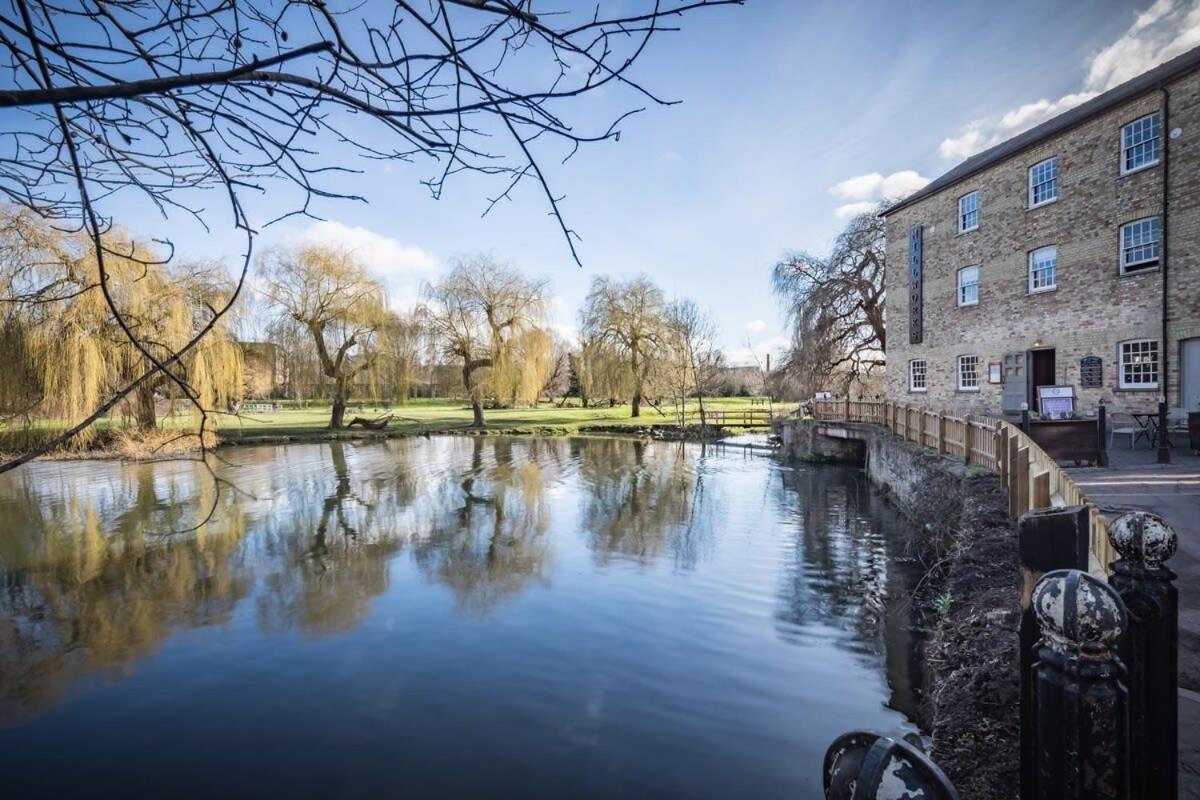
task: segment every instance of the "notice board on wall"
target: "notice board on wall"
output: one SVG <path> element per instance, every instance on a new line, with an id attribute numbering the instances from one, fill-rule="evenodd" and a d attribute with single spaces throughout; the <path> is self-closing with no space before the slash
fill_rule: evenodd
<path id="1" fill-rule="evenodd" d="M 1103 386 L 1103 376 L 1102 359 L 1097 356 L 1084 356 L 1080 362 L 1080 385 L 1085 388 L 1099 388 Z"/>

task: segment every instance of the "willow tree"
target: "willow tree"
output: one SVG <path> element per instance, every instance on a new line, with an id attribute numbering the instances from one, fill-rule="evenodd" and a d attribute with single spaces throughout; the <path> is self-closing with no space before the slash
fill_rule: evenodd
<path id="1" fill-rule="evenodd" d="M 425 287 L 426 301 L 422 312 L 432 334 L 446 356 L 460 362 L 462 382 L 472 404 L 474 427 L 484 426 L 483 404 L 490 388 L 494 396 L 513 396 L 524 381 L 530 365 L 518 356 L 517 343 L 533 345 L 528 333 L 537 327 L 544 313 L 546 298 L 545 283 L 531 279 L 483 255 L 468 261 L 459 261 L 444 278 Z M 534 391 L 540 390 L 541 383 L 537 382 Z"/>
<path id="2" fill-rule="evenodd" d="M 792 328 L 792 345 L 780 370 L 801 387 L 802 396 L 808 396 L 836 378 L 847 392 L 854 382 L 862 383 L 885 367 L 886 331 L 885 320 L 886 298 L 884 279 L 886 260 L 885 224 L 875 212 L 853 217 L 838 237 L 829 256 L 823 257 L 804 252 L 791 253 L 775 265 L 772 275 L 772 285 Z"/>
<path id="3" fill-rule="evenodd" d="M 631 417 L 638 417 L 653 370 L 662 352 L 665 339 L 664 331 L 667 305 L 662 291 L 643 275 L 624 282 L 604 276 L 594 277 L 581 314 L 581 328 L 587 338 L 611 347 L 627 363 L 632 382 Z"/>
<path id="4" fill-rule="evenodd" d="M 156 399 L 182 396 L 201 408 L 222 408 L 239 396 L 242 385 L 241 349 L 223 322 L 217 320 L 207 336 L 178 360 L 173 379 L 153 367 L 171 357 L 213 320 L 213 308 L 220 306 L 232 290 L 229 278 L 219 268 L 190 264 L 167 265 L 158 255 L 113 231 L 105 237 L 104 285 L 91 247 L 84 238 L 63 233 L 28 212 L 8 208 L 0 211 L 0 306 L 4 314 L 5 358 L 0 364 L 6 410 L 29 421 L 40 419 L 68 429 L 86 419 L 107 395 L 149 373 L 117 408 L 126 412 L 143 431 L 157 427 Z M 95 428 L 88 426 L 75 438 L 78 445 L 94 439 Z"/>
<path id="5" fill-rule="evenodd" d="M 310 244 L 290 249 L 275 249 L 264 254 L 259 263 L 263 280 L 263 294 L 281 321 L 290 320 L 304 329 L 311 338 L 322 376 L 330 380 L 332 399 L 329 428 L 336 430 L 343 428 L 345 409 L 355 383 L 361 376 L 372 377 L 387 335 L 390 316 L 383 287 L 351 251 L 343 248 Z"/>

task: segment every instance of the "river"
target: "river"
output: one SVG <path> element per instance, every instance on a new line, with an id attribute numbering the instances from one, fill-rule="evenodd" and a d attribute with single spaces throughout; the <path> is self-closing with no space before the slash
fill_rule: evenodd
<path id="1" fill-rule="evenodd" d="M 612 439 L 437 437 L 226 449 L 209 467 L 197 462 L 40 461 L 0 477 L 0 769 L 9 797 L 322 796 L 821 797 L 821 757 L 833 737 L 852 728 L 910 729 L 920 691 L 919 636 L 907 596 L 921 576 L 909 527 L 855 469 L 790 466 L 740 448 Z"/>

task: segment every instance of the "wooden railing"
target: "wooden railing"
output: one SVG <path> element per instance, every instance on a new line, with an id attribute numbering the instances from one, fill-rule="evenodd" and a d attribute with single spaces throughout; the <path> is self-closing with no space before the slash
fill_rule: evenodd
<path id="1" fill-rule="evenodd" d="M 1106 576 L 1108 565 L 1118 558 L 1109 541 L 1107 523 L 1100 511 L 1064 470 L 1018 427 L 1006 421 L 987 416 L 959 415 L 881 400 L 830 399 L 813 401 L 813 417 L 818 420 L 834 422 L 858 422 L 884 425 L 894 434 L 912 442 L 998 474 L 1008 491 L 1010 516 L 1015 520 L 1031 509 L 1084 505 L 1089 508 L 1089 535 L 1090 571 L 1099 576 Z"/>

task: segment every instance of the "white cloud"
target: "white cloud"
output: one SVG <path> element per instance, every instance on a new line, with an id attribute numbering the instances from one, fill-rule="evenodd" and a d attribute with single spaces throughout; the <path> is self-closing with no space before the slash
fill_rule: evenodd
<path id="1" fill-rule="evenodd" d="M 877 172 L 869 173 L 849 178 L 840 182 L 829 189 L 830 193 L 839 199 L 856 201 L 877 200 L 883 198 L 898 198 L 906 196 L 926 185 L 930 181 L 913 170 L 901 170 L 885 176 Z"/>
<path id="2" fill-rule="evenodd" d="M 425 275 L 436 271 L 440 267 L 436 257 L 416 246 L 402 243 L 392 238 L 359 226 L 348 226 L 336 220 L 317 221 L 302 232 L 300 238 L 308 242 L 341 246 L 353 251 L 373 273 L 382 278 L 415 274 Z"/>
<path id="3" fill-rule="evenodd" d="M 1045 98 L 1024 104 L 998 117 L 970 122 L 959 135 L 945 138 L 939 145 L 939 155 L 948 160 L 961 160 L 1002 142 L 1098 95 L 1200 44 L 1200 0 L 1158 0 L 1138 14 L 1130 28 L 1117 40 L 1089 58 L 1087 77 L 1082 87 L 1053 101 Z"/>
<path id="4" fill-rule="evenodd" d="M 830 187 L 829 192 L 839 199 L 851 201 L 837 207 L 834 214 L 839 218 L 844 219 L 873 211 L 882 201 L 900 199 L 916 191 L 929 183 L 929 179 L 912 170 L 901 170 L 885 176 L 878 172 L 867 173 L 849 178 Z"/>
<path id="5" fill-rule="evenodd" d="M 355 253 L 375 276 L 382 280 L 389 293 L 391 305 L 397 309 L 409 309 L 416 304 L 422 283 L 440 268 L 440 263 L 434 255 L 414 245 L 410 245 L 360 226 L 349 226 L 337 221 L 325 220 L 314 223 L 299 233 L 299 238 L 305 242 L 344 247 Z"/>
<path id="6" fill-rule="evenodd" d="M 745 329 L 750 333 L 757 333 L 763 331 L 766 327 L 766 322 L 760 319 L 756 319 L 745 323 Z"/>
<path id="7" fill-rule="evenodd" d="M 838 206 L 835 210 L 835 216 L 840 219 L 848 219 L 862 214 L 871 212 L 879 205 L 879 201 L 861 201 Z"/>

